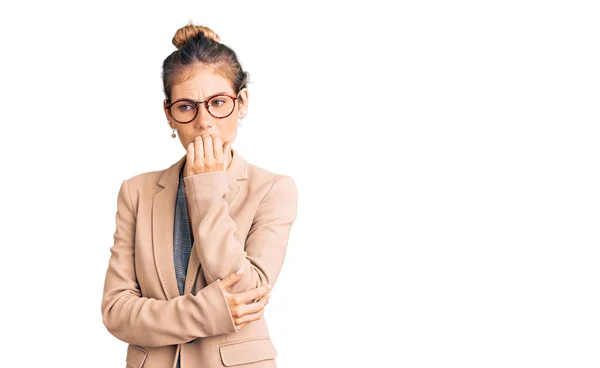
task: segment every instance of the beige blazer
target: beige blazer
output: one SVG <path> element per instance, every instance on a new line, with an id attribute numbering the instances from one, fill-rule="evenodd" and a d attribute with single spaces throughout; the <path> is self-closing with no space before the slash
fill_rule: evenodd
<path id="1" fill-rule="evenodd" d="M 106 276 L 101 307 L 103 323 L 111 334 L 128 344 L 126 359 L 127 367 L 140 368 L 166 368 L 175 366 L 177 354 L 181 354 L 181 368 L 244 367 L 276 367 L 277 352 L 271 340 L 264 316 L 237 331 L 219 281 L 244 266 L 243 278 L 231 288 L 231 293 L 238 293 L 270 283 L 272 291 L 284 261 L 291 227 L 296 218 L 298 192 L 294 181 L 290 176 L 273 173 L 249 163 L 234 149 L 232 160 L 228 171 L 212 172 L 184 177 L 185 192 L 194 240 L 188 266 L 184 295 L 179 295 L 174 266 L 173 234 L 175 205 L 180 171 L 186 160 L 186 155 L 165 170 L 142 173 L 123 181 L 118 192 L 115 234 Z"/>

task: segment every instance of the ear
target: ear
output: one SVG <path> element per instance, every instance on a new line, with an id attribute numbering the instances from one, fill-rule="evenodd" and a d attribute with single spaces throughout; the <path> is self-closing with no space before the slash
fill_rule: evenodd
<path id="1" fill-rule="evenodd" d="M 240 111 L 240 115 L 244 118 L 247 114 L 247 113 L 249 102 L 249 96 L 248 89 L 244 88 L 239 92 L 238 97 L 239 104 L 238 107 L 238 111 Z M 243 114 L 242 111 L 246 111 Z"/>
<path id="2" fill-rule="evenodd" d="M 170 119 L 167 108 L 167 101 L 165 98 L 163 101 L 163 109 L 166 117 L 169 123 L 168 123 L 171 128 L 174 128 Z"/>

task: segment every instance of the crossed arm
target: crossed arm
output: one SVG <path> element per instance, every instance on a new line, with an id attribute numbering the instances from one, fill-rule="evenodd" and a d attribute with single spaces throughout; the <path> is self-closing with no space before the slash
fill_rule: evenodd
<path id="1" fill-rule="evenodd" d="M 296 215 L 297 192 L 293 178 L 286 176 L 278 176 L 258 208 L 246 242 L 246 248 L 235 239 L 235 224 L 228 214 L 228 205 L 222 196 L 227 189 L 226 177 L 217 172 L 197 175 L 185 178 L 190 218 L 194 232 L 195 244 L 208 285 L 196 294 L 186 294 L 167 301 L 142 296 L 137 280 L 134 263 L 134 253 L 136 214 L 128 191 L 127 181 L 122 182 L 118 195 L 114 243 L 106 275 L 101 309 L 104 324 L 111 334 L 124 342 L 151 347 L 185 343 L 196 338 L 236 332 L 236 328 L 219 281 L 244 266 L 244 276 L 230 288 L 230 293 L 238 293 L 269 283 L 273 286 L 283 263 L 290 229 Z M 213 191 L 205 191 L 207 184 Z"/>

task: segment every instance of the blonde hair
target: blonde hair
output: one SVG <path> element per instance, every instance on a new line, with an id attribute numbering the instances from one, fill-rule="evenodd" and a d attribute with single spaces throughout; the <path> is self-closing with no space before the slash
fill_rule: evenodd
<path id="1" fill-rule="evenodd" d="M 180 28 L 176 31 L 172 41 L 177 50 L 171 53 L 163 62 L 162 72 L 163 90 L 167 100 L 171 101 L 171 92 L 173 83 L 184 80 L 190 76 L 194 66 L 207 65 L 212 67 L 225 78 L 229 80 L 230 84 L 236 95 L 249 84 L 249 73 L 243 70 L 235 52 L 227 46 L 221 43 L 219 35 L 206 26 L 194 25 L 190 19 L 188 24 Z"/>
<path id="2" fill-rule="evenodd" d="M 175 34 L 172 40 L 173 45 L 178 49 L 185 44 L 188 39 L 195 37 L 201 32 L 202 32 L 205 38 L 220 42 L 220 38 L 214 31 L 207 27 L 199 25 L 194 25 L 191 20 L 187 25 L 178 29 Z"/>

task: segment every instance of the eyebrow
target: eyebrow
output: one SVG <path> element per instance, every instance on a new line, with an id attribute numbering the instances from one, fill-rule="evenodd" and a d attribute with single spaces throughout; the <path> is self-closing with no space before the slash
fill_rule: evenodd
<path id="1" fill-rule="evenodd" d="M 213 97 L 223 94 L 229 94 L 229 93 L 224 91 L 222 92 L 218 92 L 214 94 L 208 96 L 205 100 L 205 101 L 209 100 Z M 198 102 L 200 102 L 196 100 L 188 97 L 183 97 L 173 101 L 173 103 L 178 101 L 185 100 L 190 100 L 192 101 Z"/>

